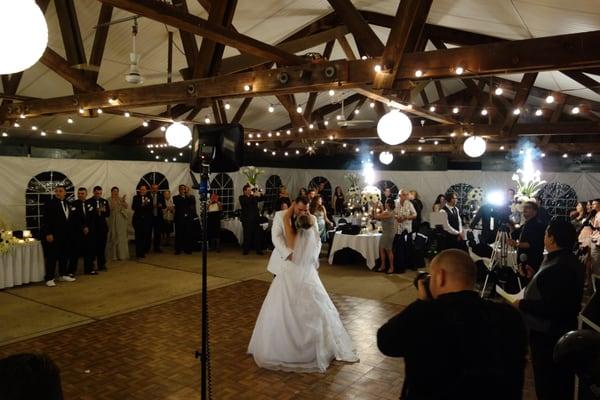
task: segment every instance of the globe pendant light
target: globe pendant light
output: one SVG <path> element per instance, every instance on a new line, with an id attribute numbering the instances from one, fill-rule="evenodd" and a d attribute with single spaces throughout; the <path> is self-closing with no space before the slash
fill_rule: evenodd
<path id="1" fill-rule="evenodd" d="M 43 13 L 34 0 L 1 0 L 0 5 L 0 52 L 3 56 L 0 60 L 0 74 L 5 75 L 20 72 L 29 68 L 38 61 L 46 49 L 48 41 L 48 27 Z"/>
<path id="2" fill-rule="evenodd" d="M 475 158 L 479 157 L 485 153 L 486 147 L 486 141 L 482 138 L 478 136 L 471 136 L 464 142 L 463 147 L 465 153 L 470 157 Z"/>
<path id="3" fill-rule="evenodd" d="M 393 155 L 389 152 L 385 151 L 387 152 L 384 152 L 380 153 L 379 158 L 380 162 L 385 165 L 389 165 L 393 160 Z"/>
<path id="4" fill-rule="evenodd" d="M 187 126 L 177 122 L 175 122 L 168 127 L 165 134 L 165 138 L 168 144 L 174 147 L 178 148 L 182 148 L 188 145 L 192 139 L 192 135 L 190 130 Z"/>
<path id="5" fill-rule="evenodd" d="M 383 116 L 379 121 L 377 125 L 377 132 L 380 139 L 385 143 L 391 145 L 397 145 L 406 141 L 410 137 L 412 130 L 412 125 L 410 119 L 403 113 L 396 109 L 393 109 Z"/>

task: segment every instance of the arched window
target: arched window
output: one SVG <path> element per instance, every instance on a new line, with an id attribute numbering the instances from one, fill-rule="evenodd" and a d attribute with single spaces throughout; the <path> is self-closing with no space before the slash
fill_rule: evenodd
<path id="1" fill-rule="evenodd" d="M 308 185 L 308 189 L 317 189 L 319 193 L 323 199 L 323 203 L 330 207 L 331 200 L 332 196 L 332 190 L 330 182 L 326 178 L 318 176 L 312 179 Z M 319 190 L 321 188 L 322 186 L 322 190 Z"/>
<path id="2" fill-rule="evenodd" d="M 272 210 L 275 203 L 278 197 L 279 192 L 279 188 L 283 185 L 280 177 L 276 175 L 273 175 L 268 178 L 266 182 L 265 193 L 265 198 L 263 208 Z M 273 211 L 278 211 L 277 209 Z"/>
<path id="3" fill-rule="evenodd" d="M 233 214 L 235 202 L 234 195 L 234 191 L 233 182 L 229 175 L 224 173 L 217 173 L 210 183 L 211 192 L 216 193 L 219 197 L 219 199 L 222 204 L 222 217 L 229 217 Z"/>
<path id="4" fill-rule="evenodd" d="M 386 188 L 390 188 L 392 197 L 394 199 L 396 199 L 398 195 L 399 191 L 398 187 L 394 184 L 394 182 L 387 180 L 380 180 L 382 181 L 378 181 L 375 185 L 377 187 L 381 190 L 383 197 L 383 193 L 385 189 Z"/>
<path id="5" fill-rule="evenodd" d="M 25 196 L 26 200 L 26 228 L 31 231 L 34 237 L 40 238 L 40 230 L 42 223 L 42 216 L 44 204 L 54 196 L 54 188 L 59 185 L 64 185 L 66 189 L 66 197 L 69 201 L 74 200 L 74 187 L 72 183 L 63 173 L 56 171 L 47 171 L 37 175 L 30 180 L 27 187 Z"/>
<path id="6" fill-rule="evenodd" d="M 166 177 L 162 173 L 156 172 L 149 172 L 142 177 L 138 183 L 137 188 L 141 185 L 146 185 L 149 191 L 152 184 L 157 184 L 159 188 L 159 193 L 164 191 L 169 190 L 169 183 Z"/>
<path id="7" fill-rule="evenodd" d="M 547 183 L 539 192 L 537 197 L 541 200 L 539 205 L 545 208 L 551 218 L 557 217 L 567 219 L 571 210 L 575 209 L 577 202 L 577 195 L 574 189 L 567 184 L 555 182 L 556 183 Z"/>
<path id="8" fill-rule="evenodd" d="M 459 183 L 448 187 L 445 195 L 447 199 L 449 195 L 452 191 L 453 192 L 457 193 L 457 204 L 456 206 L 459 210 L 460 214 L 463 219 L 470 220 L 472 217 L 471 209 L 468 203 L 468 194 L 473 188 L 473 186 L 465 183 Z"/>

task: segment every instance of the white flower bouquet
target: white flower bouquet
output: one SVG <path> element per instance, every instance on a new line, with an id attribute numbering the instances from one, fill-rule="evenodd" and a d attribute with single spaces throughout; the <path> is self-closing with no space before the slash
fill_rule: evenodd
<path id="1" fill-rule="evenodd" d="M 483 199 L 484 192 L 483 191 L 480 187 L 476 187 L 474 188 L 468 192 L 467 197 L 468 202 L 472 202 L 481 203 Z"/>
<path id="2" fill-rule="evenodd" d="M 249 166 L 249 167 L 242 169 L 241 168 L 241 173 L 247 177 L 248 181 L 249 184 L 255 187 L 256 187 L 258 177 L 265 172 L 265 171 L 253 166 Z"/>
<path id="3" fill-rule="evenodd" d="M 365 187 L 361 193 L 361 197 L 362 203 L 368 203 L 375 204 L 380 202 L 381 200 L 381 192 L 379 188 L 375 186 L 370 185 Z"/>

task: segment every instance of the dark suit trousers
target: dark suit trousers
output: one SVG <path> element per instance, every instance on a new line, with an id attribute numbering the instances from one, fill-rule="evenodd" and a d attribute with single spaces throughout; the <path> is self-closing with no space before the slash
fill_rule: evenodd
<path id="1" fill-rule="evenodd" d="M 152 221 L 148 219 L 142 219 L 133 222 L 135 234 L 135 239 L 136 257 L 139 258 L 144 257 L 150 248 L 152 231 Z"/>
<path id="2" fill-rule="evenodd" d="M 553 360 L 553 351 L 559 337 L 554 335 L 548 335 L 535 331 L 531 331 L 529 336 L 530 340 L 531 355 L 535 384 L 536 392 L 538 400 L 564 400 L 573 399 L 574 393 L 575 378 L 573 373 L 564 368 L 560 368 Z"/>
<path id="3" fill-rule="evenodd" d="M 94 252 L 93 248 L 93 244 L 90 237 L 90 234 L 86 235 L 81 234 L 72 238 L 71 251 L 68 268 L 68 274 L 76 274 L 79 258 L 83 256 L 84 262 L 84 272 L 87 273 L 91 272 L 93 268 L 93 256 Z"/>
<path id="4" fill-rule="evenodd" d="M 155 251 L 160 249 L 161 240 L 161 236 L 163 229 L 163 216 L 159 215 L 160 216 L 153 216 L 152 219 L 152 225 L 153 245 Z"/>
<path id="5" fill-rule="evenodd" d="M 68 275 L 69 247 L 69 243 L 66 237 L 62 237 L 54 234 L 54 241 L 51 243 L 47 242 L 44 237 L 43 243 L 42 241 L 45 260 L 45 281 L 51 280 L 57 277 L 56 272 L 56 265 L 58 261 L 58 276 Z"/>
<path id="6" fill-rule="evenodd" d="M 191 252 L 193 248 L 194 237 L 193 230 L 193 221 L 192 217 L 188 217 L 175 220 L 175 251 L 179 252 L 182 251 L 187 252 Z"/>
<path id="7" fill-rule="evenodd" d="M 102 268 L 106 267 L 106 249 L 108 232 L 107 229 L 102 228 L 94 231 L 90 239 L 92 240 L 92 260 L 96 258 L 97 267 Z"/>
<path id="8" fill-rule="evenodd" d="M 262 250 L 261 245 L 261 234 L 262 236 L 261 228 L 257 220 L 253 220 L 249 221 L 242 221 L 244 238 L 243 243 L 243 251 L 249 251 L 252 249 L 258 251 Z"/>

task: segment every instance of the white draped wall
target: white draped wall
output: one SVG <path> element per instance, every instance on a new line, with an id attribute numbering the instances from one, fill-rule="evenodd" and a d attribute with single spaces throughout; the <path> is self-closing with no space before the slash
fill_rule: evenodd
<path id="1" fill-rule="evenodd" d="M 47 171 L 57 171 L 66 175 L 76 187 L 84 186 L 89 190 L 96 185 L 102 186 L 107 197 L 110 187 L 117 186 L 130 200 L 134 194 L 136 185 L 144 174 L 155 171 L 162 173 L 168 179 L 171 190 L 176 192 L 178 183 L 191 184 L 187 164 L 176 163 L 133 161 L 44 159 L 40 158 L 8 157 L 0 157 L 0 181 L 3 187 L 0 193 L 0 216 L 11 229 L 21 229 L 25 228 L 25 193 L 29 180 L 38 174 Z M 382 171 L 376 173 L 376 180 L 390 180 L 400 188 L 414 189 L 418 191 L 425 206 L 425 210 L 429 210 L 437 194 L 445 192 L 449 186 L 458 183 L 465 183 L 488 190 L 515 187 L 511 181 L 512 172 L 482 171 Z M 349 183 L 343 177 L 348 171 L 342 170 L 263 168 L 266 173 L 259 178 L 259 185 L 264 188 L 269 175 L 278 175 L 291 194 L 295 194 L 300 187 L 306 187 L 313 177 L 321 176 L 329 180 L 332 188 L 339 185 L 346 189 Z M 577 193 L 579 200 L 586 200 L 600 196 L 600 173 L 581 172 L 583 173 L 543 173 L 541 177 L 549 182 L 558 182 L 570 185 Z M 234 183 L 235 197 L 239 195 L 246 180 L 245 176 L 239 172 L 229 174 Z"/>

